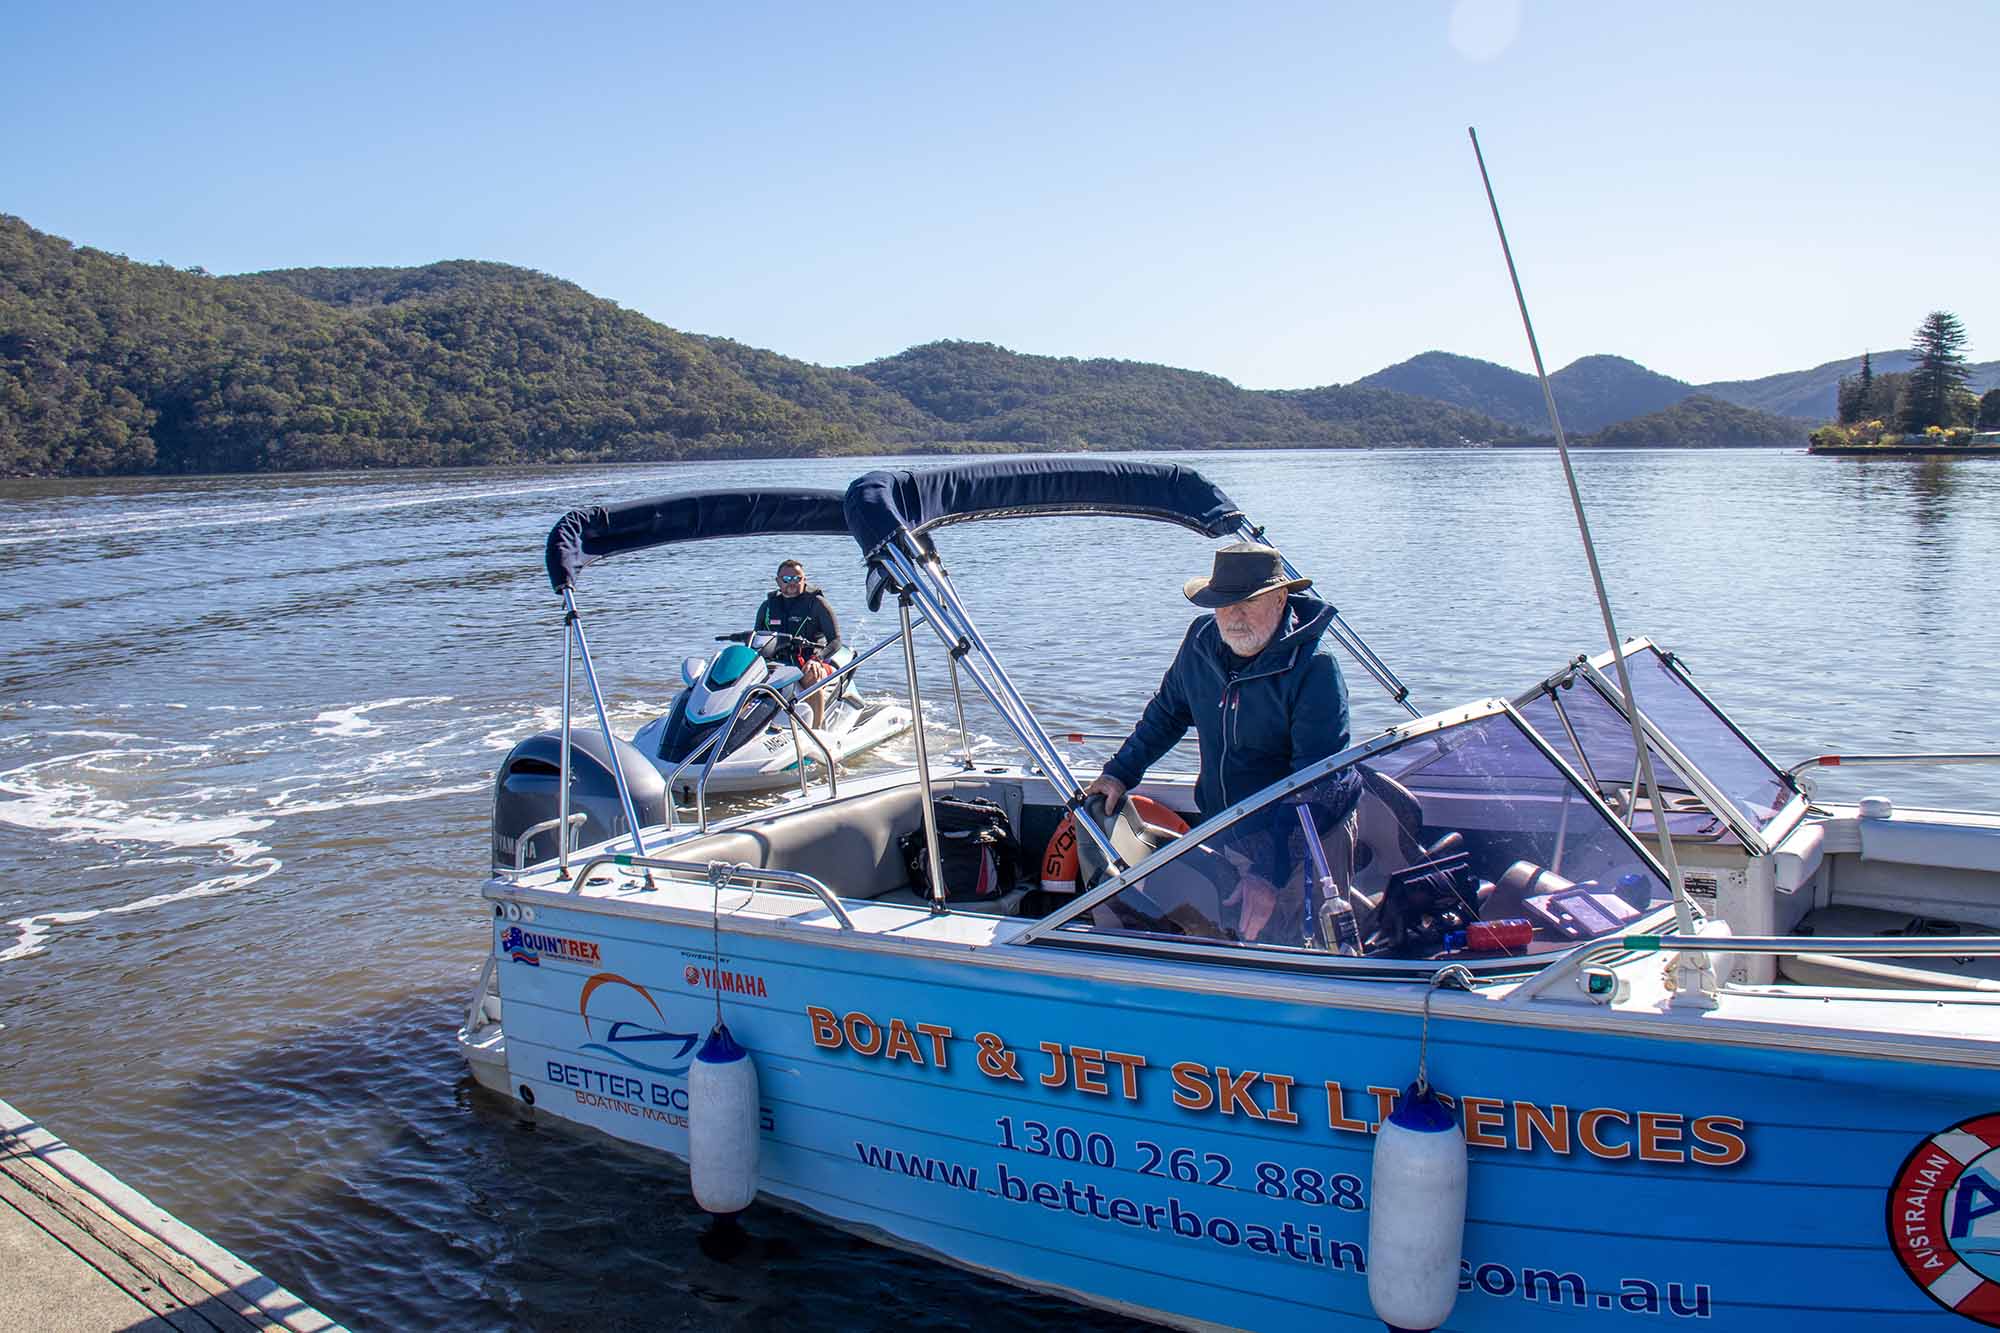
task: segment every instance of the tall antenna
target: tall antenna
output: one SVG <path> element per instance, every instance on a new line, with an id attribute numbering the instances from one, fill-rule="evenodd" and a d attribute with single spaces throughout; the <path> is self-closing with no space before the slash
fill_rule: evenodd
<path id="1" fill-rule="evenodd" d="M 1666 804 L 1655 780 L 1649 747 L 1643 733 L 1638 706 L 1581 498 L 1551 385 L 1537 341 L 1475 128 L 1467 127 L 1480 172 L 1556 440 L 1557 447 L 1607 639 L 1611 649 L 1618 685 L 1624 696 L 1643 789 L 1650 795 L 1662 865 L 1667 872 L 1679 932 L 1690 936 L 1697 931 L 1692 907 L 1687 897 L 1668 828 Z M 1636 812 L 1638 794 L 1635 790 L 1632 806 Z"/>

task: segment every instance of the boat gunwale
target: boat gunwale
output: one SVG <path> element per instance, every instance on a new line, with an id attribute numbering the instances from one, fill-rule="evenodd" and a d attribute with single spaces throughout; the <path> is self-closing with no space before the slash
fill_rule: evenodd
<path id="1" fill-rule="evenodd" d="M 799 918 L 825 913 L 817 901 L 779 891 L 774 895 L 805 910 L 783 917 L 730 916 L 729 933 L 836 949 L 1177 992 L 1306 1005 L 1318 1009 L 1420 1015 L 1429 989 L 1424 976 L 1403 982 L 1239 965 L 1222 960 L 1197 962 L 1139 961 L 1126 947 L 999 948 L 1008 941 L 935 939 L 805 924 Z M 1619 1009 L 1584 998 L 1542 996 L 1527 1004 L 1509 1004 L 1505 992 L 1438 991 L 1430 1004 L 1438 1017 L 1643 1039 L 1722 1043 L 1738 1047 L 1849 1056 L 1930 1065 L 2000 1068 L 2000 1042 L 1974 1036 L 1941 1036 L 1904 1032 L 1889 1036 L 1861 1035 L 1852 1027 L 1771 1019 L 1717 1010 Z M 714 912 L 657 901 L 658 890 L 614 899 L 496 879 L 484 885 L 481 896 L 491 901 L 647 921 L 706 933 L 715 927 Z M 1804 987 L 1776 996 L 1768 988 L 1724 988 L 1720 997 L 1753 1003 L 1806 1002 L 1837 1012 L 1842 1003 L 1881 1003 L 1872 992 Z M 2000 1007 L 2000 995 L 1911 991 L 1887 1000 L 1975 1011 Z M 927 909 L 860 900 L 847 901 L 927 920 Z M 1630 954 L 1609 964 L 1615 968 L 1641 967 L 1660 955 Z M 1075 966 L 1081 956 L 1098 965 L 1089 969 Z"/>

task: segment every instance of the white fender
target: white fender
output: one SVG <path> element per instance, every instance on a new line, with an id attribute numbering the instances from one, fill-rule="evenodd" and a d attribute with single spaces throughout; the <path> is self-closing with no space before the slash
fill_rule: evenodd
<path id="1" fill-rule="evenodd" d="M 747 1208 L 758 1192 L 759 1159 L 761 1142 L 758 1080 L 753 1060 L 719 1021 L 695 1056 L 688 1078 L 689 1163 L 694 1195 L 700 1207 L 711 1214 L 732 1214 Z"/>
<path id="2" fill-rule="evenodd" d="M 1368 1292 L 1375 1314 L 1393 1330 L 1435 1330 L 1451 1314 L 1458 1290 L 1467 1198 L 1467 1146 L 1456 1118 L 1431 1089 L 1420 1091 L 1412 1084 L 1380 1129 L 1374 1147 L 1370 1193 L 1367 1262 Z"/>

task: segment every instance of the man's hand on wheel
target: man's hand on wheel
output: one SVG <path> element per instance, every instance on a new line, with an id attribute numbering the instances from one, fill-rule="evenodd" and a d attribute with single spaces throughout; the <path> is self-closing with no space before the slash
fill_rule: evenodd
<path id="1" fill-rule="evenodd" d="M 1266 879 L 1251 872 L 1244 872 L 1239 879 L 1235 891 L 1222 900 L 1224 908 L 1237 907 L 1239 923 L 1238 932 L 1242 939 L 1255 941 L 1261 937 L 1275 910 L 1277 899 L 1277 889 Z"/>
<path id="2" fill-rule="evenodd" d="M 1107 774 L 1102 774 L 1083 789 L 1085 798 L 1095 795 L 1103 795 L 1106 815 L 1115 814 L 1122 804 L 1127 790 L 1124 784 Z"/>

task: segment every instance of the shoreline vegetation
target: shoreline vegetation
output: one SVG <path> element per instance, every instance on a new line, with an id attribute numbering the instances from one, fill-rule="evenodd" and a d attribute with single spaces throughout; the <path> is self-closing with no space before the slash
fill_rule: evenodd
<path id="1" fill-rule="evenodd" d="M 941 340 L 852 368 L 823 367 L 723 338 L 680 332 L 545 274 L 497 263 L 450 261 L 413 268 L 298 269 L 219 277 L 79 247 L 0 213 L 0 476 L 166 475 L 903 454 L 1287 448 L 1535 446 L 1553 444 L 1534 377 L 1471 358 L 1430 351 L 1346 385 L 1248 391 L 1219 376 L 1139 362 L 1024 355 L 987 343 Z M 1580 448 L 1801 447 L 1851 362 L 1745 381 L 1693 386 L 1615 356 L 1587 356 L 1550 376 L 1572 442 Z M 1969 370 L 2000 386 L 2000 361 Z"/>
<path id="2" fill-rule="evenodd" d="M 1842 455 L 2000 453 L 2000 388 L 1989 387 L 1983 395 L 1974 392 L 1974 376 L 1965 353 L 1969 335 L 1953 313 L 1939 309 L 1926 315 L 1913 334 L 1913 361 L 1907 371 L 1876 373 L 1871 354 L 1864 351 L 1857 373 L 1840 379 L 1836 401 L 1836 419 L 1811 432 L 1809 453 Z"/>

